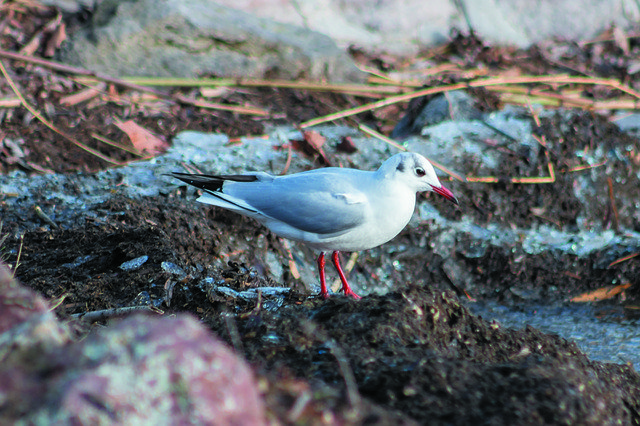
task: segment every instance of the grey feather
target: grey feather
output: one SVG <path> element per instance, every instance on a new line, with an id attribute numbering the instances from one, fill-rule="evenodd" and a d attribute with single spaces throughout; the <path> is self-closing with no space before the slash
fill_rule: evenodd
<path id="1" fill-rule="evenodd" d="M 241 200 L 256 211 L 259 215 L 251 215 L 260 220 L 260 214 L 282 222 L 300 230 L 320 234 L 339 234 L 361 224 L 366 214 L 366 196 L 355 185 L 360 179 L 344 179 L 344 169 L 338 169 L 334 172 L 331 168 L 324 168 L 321 174 L 314 170 L 293 175 L 276 177 L 271 180 L 260 181 L 247 183 L 226 181 L 219 196 L 232 203 L 234 199 Z M 363 174 L 372 173 L 353 170 L 353 177 Z"/>

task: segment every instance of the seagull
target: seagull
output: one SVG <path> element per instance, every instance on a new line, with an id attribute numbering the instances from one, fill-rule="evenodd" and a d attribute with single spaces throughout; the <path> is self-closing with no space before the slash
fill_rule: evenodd
<path id="1" fill-rule="evenodd" d="M 320 295 L 325 299 L 329 297 L 325 279 L 325 253 L 332 252 L 332 260 L 340 277 L 344 294 L 357 299 L 361 298 L 350 287 L 339 262 L 339 252 L 344 251 L 352 252 L 374 248 L 391 240 L 407 225 L 414 212 L 417 192 L 433 191 L 458 205 L 458 201 L 451 191 L 442 186 L 431 163 L 418 153 L 402 152 L 389 158 L 375 171 L 366 171 L 350 168 L 330 167 L 311 170 L 283 176 L 274 176 L 264 172 L 257 172 L 234 175 L 217 175 L 193 174 L 174 172 L 169 175 L 204 191 L 196 201 L 224 208 L 255 219 L 279 236 L 301 242 L 320 252 L 317 262 L 321 288 Z"/>

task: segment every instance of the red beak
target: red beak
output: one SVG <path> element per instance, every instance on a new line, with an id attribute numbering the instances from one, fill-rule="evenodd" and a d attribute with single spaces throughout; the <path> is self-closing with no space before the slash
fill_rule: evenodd
<path id="1" fill-rule="evenodd" d="M 432 188 L 434 192 L 444 197 L 448 200 L 456 204 L 457 205 L 459 205 L 457 198 L 454 196 L 452 192 L 443 186 L 439 187 L 439 188 L 434 186 Z"/>

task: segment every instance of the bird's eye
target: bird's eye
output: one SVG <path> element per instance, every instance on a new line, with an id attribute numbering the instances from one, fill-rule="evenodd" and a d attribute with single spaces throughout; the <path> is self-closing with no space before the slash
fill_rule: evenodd
<path id="1" fill-rule="evenodd" d="M 426 175 L 426 173 L 424 169 L 420 167 L 416 167 L 415 170 L 416 175 L 420 177 L 422 177 Z"/>

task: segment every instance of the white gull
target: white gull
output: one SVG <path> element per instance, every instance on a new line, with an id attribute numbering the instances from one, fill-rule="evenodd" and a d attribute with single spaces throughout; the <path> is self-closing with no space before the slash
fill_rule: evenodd
<path id="1" fill-rule="evenodd" d="M 284 176 L 275 176 L 262 172 L 233 175 L 214 175 L 175 173 L 169 175 L 205 191 L 196 201 L 224 208 L 255 219 L 276 234 L 289 239 L 299 241 L 321 252 L 318 261 L 322 297 L 328 297 L 324 271 L 325 261 L 325 252 L 333 252 L 332 259 L 341 279 L 345 295 L 360 298 L 350 288 L 339 262 L 339 251 L 358 251 L 373 248 L 391 240 L 407 225 L 415 209 L 416 196 L 418 192 L 433 191 L 458 205 L 456 197 L 441 184 L 432 166 L 426 158 L 418 154 L 405 152 L 394 155 L 384 162 L 377 171 L 365 171 L 349 168 L 327 167 Z"/>

